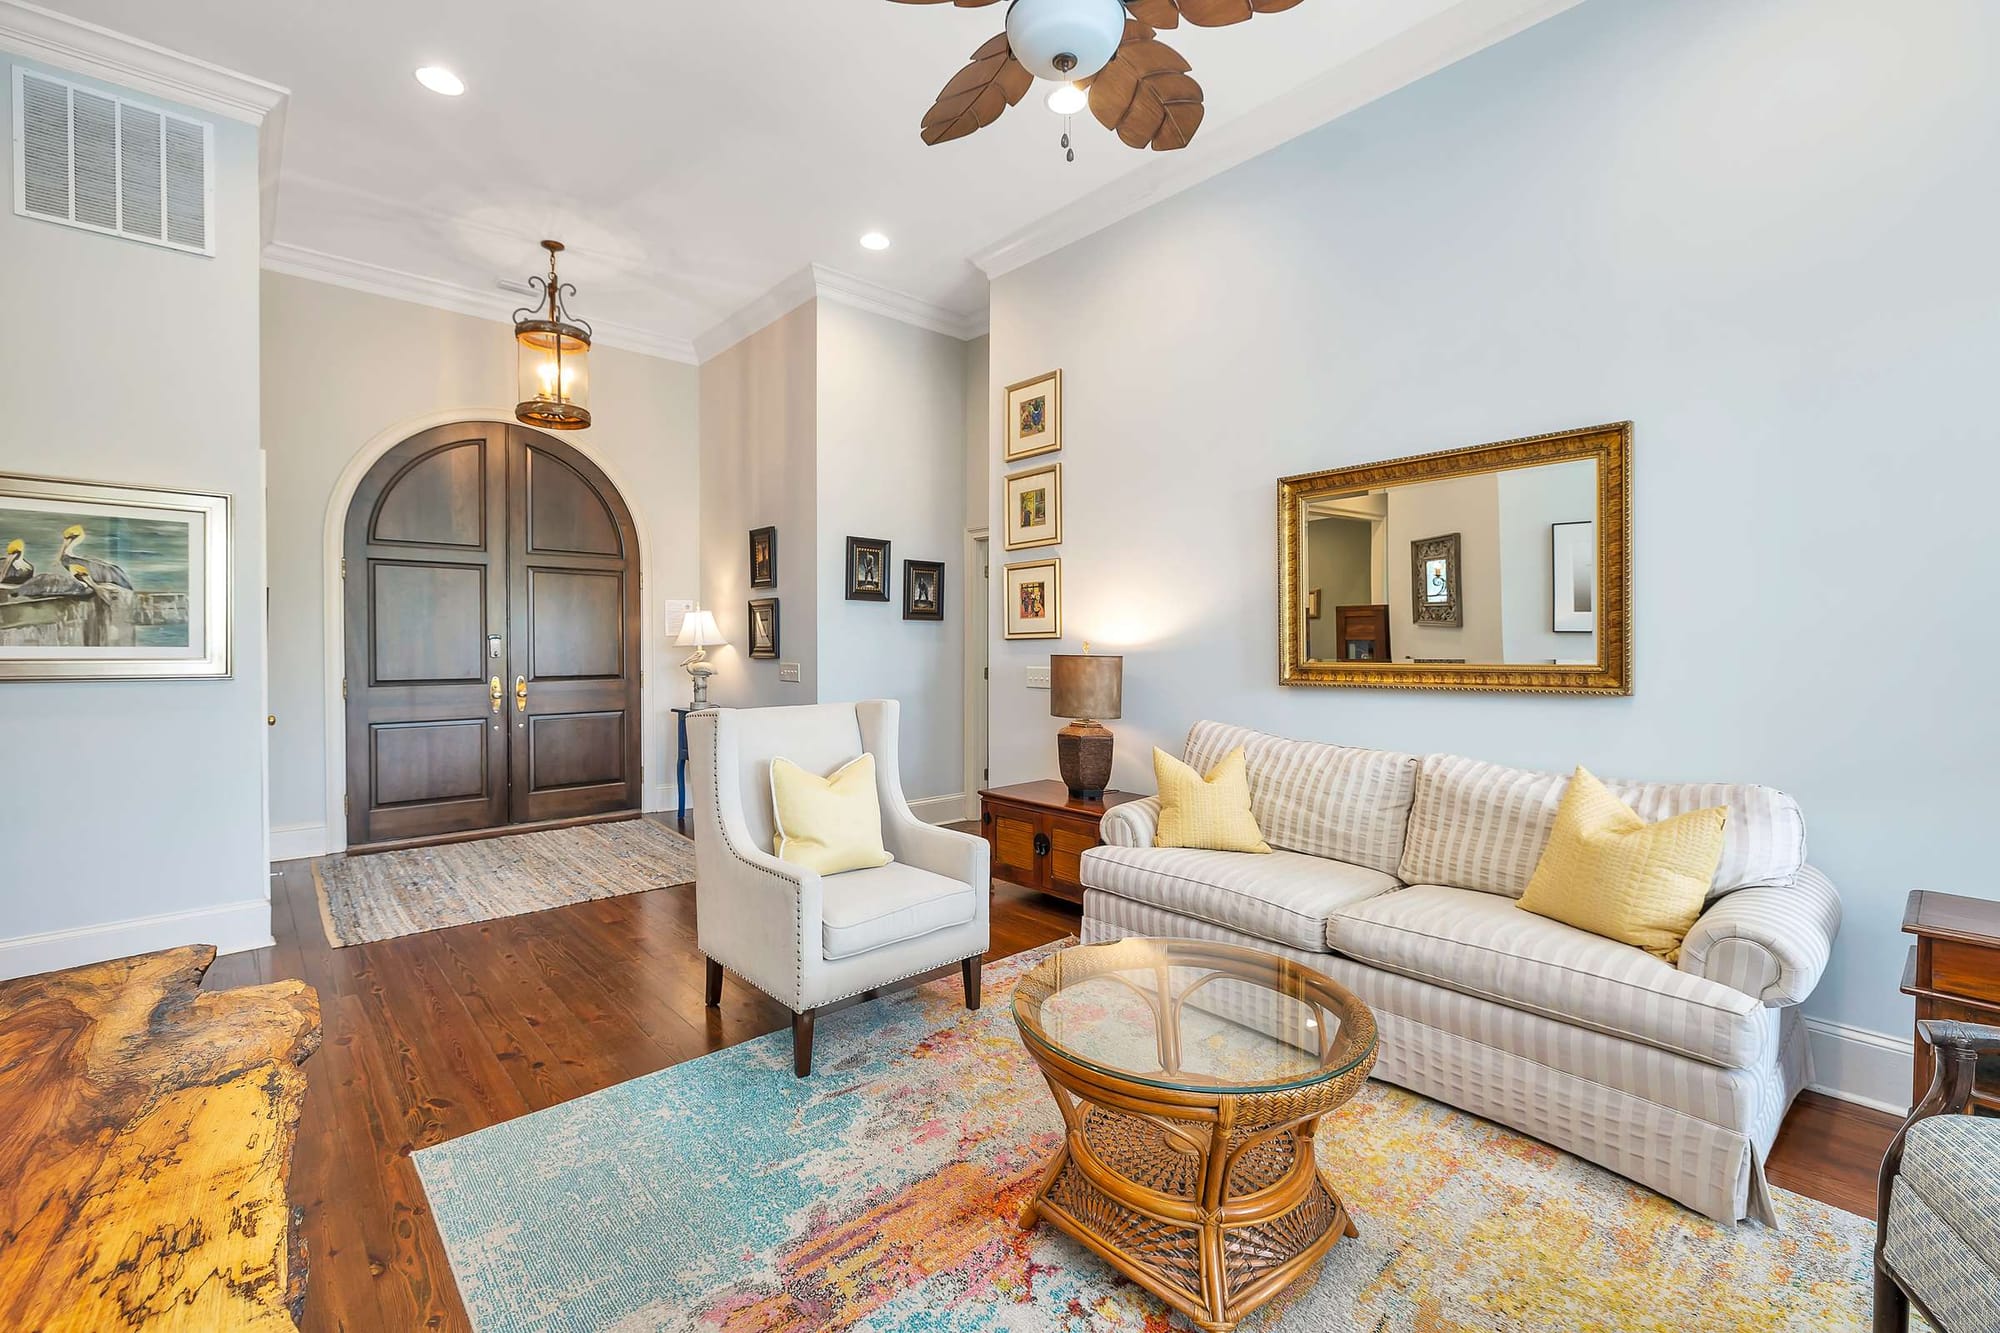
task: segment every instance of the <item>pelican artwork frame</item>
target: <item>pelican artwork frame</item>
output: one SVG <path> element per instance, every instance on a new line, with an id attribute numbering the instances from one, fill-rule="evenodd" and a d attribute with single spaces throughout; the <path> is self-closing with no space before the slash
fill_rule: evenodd
<path id="1" fill-rule="evenodd" d="M 0 681 L 228 678 L 232 672 L 232 502 L 230 496 L 0 473 Z"/>

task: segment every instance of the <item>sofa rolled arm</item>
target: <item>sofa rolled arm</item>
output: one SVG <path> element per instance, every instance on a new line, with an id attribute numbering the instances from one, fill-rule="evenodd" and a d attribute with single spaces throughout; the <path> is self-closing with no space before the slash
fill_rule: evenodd
<path id="1" fill-rule="evenodd" d="M 1814 866 L 1805 865 L 1788 885 L 1751 887 L 1731 892 L 1710 905 L 1682 941 L 1679 970 L 1708 978 L 1760 999 L 1768 1007 L 1782 1007 L 1802 1002 L 1816 986 L 1828 962 L 1841 919 L 1840 899 L 1829 879 Z"/>
<path id="2" fill-rule="evenodd" d="M 1125 847 L 1152 847 L 1154 843 L 1161 807 L 1159 797 L 1149 797 L 1127 802 L 1109 810 L 1102 818 L 1100 825 L 1100 838 L 1106 845 Z"/>

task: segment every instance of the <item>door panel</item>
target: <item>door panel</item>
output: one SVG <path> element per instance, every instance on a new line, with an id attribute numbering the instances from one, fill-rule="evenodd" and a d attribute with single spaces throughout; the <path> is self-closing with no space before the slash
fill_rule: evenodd
<path id="1" fill-rule="evenodd" d="M 620 677 L 624 661 L 624 582 L 623 573 L 529 569 L 528 617 L 533 658 L 531 679 L 538 680 Z"/>
<path id="2" fill-rule="evenodd" d="M 487 516 L 505 513 L 505 426 L 467 423 L 428 430 L 389 451 L 366 475 L 349 509 L 344 563 L 347 714 L 348 842 L 355 845 L 502 825 L 507 820 L 506 720 L 492 711 L 489 682 L 506 664 L 489 656 L 488 636 L 506 632 L 504 527 Z"/>
<path id="3" fill-rule="evenodd" d="M 636 648 L 640 621 L 636 533 L 622 498 L 595 466 L 575 452 L 556 453 L 544 436 L 517 429 L 508 445 L 509 517 L 510 691 L 518 691 L 510 758 L 512 819 L 519 822 L 606 813 L 640 807 L 640 686 Z"/>

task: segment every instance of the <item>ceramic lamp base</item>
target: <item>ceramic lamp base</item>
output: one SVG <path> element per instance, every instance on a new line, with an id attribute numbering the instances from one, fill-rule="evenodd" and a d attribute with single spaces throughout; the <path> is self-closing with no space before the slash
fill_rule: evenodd
<path id="1" fill-rule="evenodd" d="M 1094 720 L 1073 721 L 1057 734 L 1059 771 L 1071 797 L 1080 800 L 1100 800 L 1110 780 L 1114 747 L 1113 735 L 1109 729 Z"/>

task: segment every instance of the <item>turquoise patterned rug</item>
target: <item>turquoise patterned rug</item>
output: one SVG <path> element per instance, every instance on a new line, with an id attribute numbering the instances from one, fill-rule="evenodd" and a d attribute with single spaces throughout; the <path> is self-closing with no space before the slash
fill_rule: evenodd
<path id="1" fill-rule="evenodd" d="M 710 1333 L 1165 1333 L 1190 1326 L 1048 1226 L 1023 1234 L 1012 1223 L 1059 1138 L 1050 1093 L 1022 1049 L 1007 1005 L 1015 979 L 1047 949 L 989 965 L 985 1010 L 967 1014 L 955 978 L 844 1011 L 819 1022 L 814 1077 L 793 1080 L 789 1032 L 774 1034 L 416 1153 L 416 1162 L 474 1327 L 482 1331 L 665 1330 Z M 1247 1333 L 1449 1333 L 1454 1330 L 1694 1333 L 1811 1333 L 1867 1327 L 1872 1223 L 1778 1190 L 1785 1231 L 1716 1224 L 1593 1166 L 1517 1134 L 1386 1085 L 1373 1083 L 1321 1126 L 1319 1155 L 1357 1218 L 1362 1235 L 1337 1245 L 1319 1270 L 1241 1326 Z"/>

